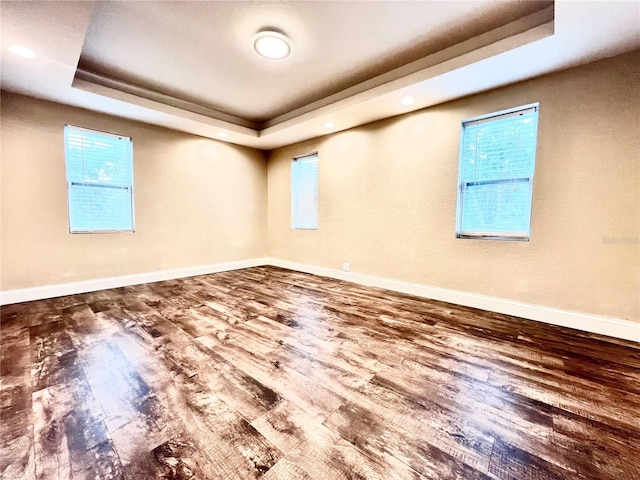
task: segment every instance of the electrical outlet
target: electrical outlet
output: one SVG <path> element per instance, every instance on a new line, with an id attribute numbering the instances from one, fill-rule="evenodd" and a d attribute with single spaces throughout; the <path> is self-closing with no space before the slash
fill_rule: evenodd
<path id="1" fill-rule="evenodd" d="M 348 272 L 350 271 L 350 263 L 348 262 L 344 262 L 343 260 L 342 265 L 342 270 Z"/>

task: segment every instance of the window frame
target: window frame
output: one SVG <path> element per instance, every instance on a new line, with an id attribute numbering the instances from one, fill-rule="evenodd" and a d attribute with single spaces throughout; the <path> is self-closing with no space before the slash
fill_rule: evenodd
<path id="1" fill-rule="evenodd" d="M 462 232 L 462 225 L 464 210 L 464 194 L 465 186 L 463 180 L 463 170 L 465 138 L 465 128 L 469 125 L 479 124 L 499 118 L 517 117 L 532 110 L 539 116 L 540 106 L 538 102 L 477 116 L 466 119 L 461 122 L 458 172 L 456 218 L 456 238 L 463 239 L 510 241 L 530 242 L 531 234 L 531 221 L 533 209 L 533 194 L 538 138 L 538 117 L 536 121 L 535 140 L 532 155 L 531 177 L 495 181 L 499 183 L 526 180 L 530 187 L 529 210 L 527 231 L 522 235 L 518 232 L 501 232 L 501 234 L 495 234 L 488 232 Z"/>
<path id="2" fill-rule="evenodd" d="M 98 234 L 121 233 L 135 233 L 135 229 L 134 176 L 133 153 L 133 138 L 128 136 L 79 126 L 65 123 L 64 128 L 65 172 L 67 187 L 67 210 L 68 228 L 70 234 Z M 128 187 L 119 187 L 98 183 L 73 182 L 69 180 L 68 171 L 68 139 L 67 135 L 70 130 L 98 134 L 107 137 L 114 137 L 123 140 L 128 140 L 129 148 L 128 161 L 130 162 L 131 182 Z M 72 213 L 71 190 L 74 185 L 80 185 L 99 188 L 104 188 L 125 189 L 129 191 L 131 218 L 131 229 L 72 229 Z"/>
<path id="3" fill-rule="evenodd" d="M 318 207 L 319 161 L 319 155 L 317 151 L 311 153 L 297 156 L 292 158 L 290 165 L 291 172 L 290 170 L 291 214 L 291 229 L 296 230 L 318 230 Z M 296 201 L 299 197 L 297 188 L 300 186 L 294 181 L 294 163 L 310 157 L 315 157 L 316 161 L 315 184 L 315 197 L 314 201 L 315 205 L 315 221 L 313 225 L 305 224 L 301 224 L 298 212 L 298 205 Z"/>

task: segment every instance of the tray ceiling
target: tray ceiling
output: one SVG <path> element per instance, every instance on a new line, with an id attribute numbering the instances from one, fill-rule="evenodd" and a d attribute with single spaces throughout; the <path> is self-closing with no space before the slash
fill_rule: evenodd
<path id="1" fill-rule="evenodd" d="M 233 1 L 197 2 L 3 2 L 2 7 L 2 88 L 9 90 L 177 129 L 250 146 L 267 149 L 328 133 L 321 125 L 329 121 L 339 130 L 611 55 L 640 48 L 640 10 L 635 2 L 468 1 L 294 2 Z M 257 31 L 269 27 L 286 33 L 294 44 L 294 55 L 285 62 L 268 62 L 252 52 L 250 40 Z M 35 51 L 39 58 L 29 61 L 12 56 L 7 50 L 12 43 L 24 44 Z M 410 93 L 417 101 L 409 107 L 400 105 L 399 97 Z"/>

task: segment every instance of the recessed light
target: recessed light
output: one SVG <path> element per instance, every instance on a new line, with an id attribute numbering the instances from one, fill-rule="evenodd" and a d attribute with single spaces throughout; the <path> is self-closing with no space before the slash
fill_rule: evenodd
<path id="1" fill-rule="evenodd" d="M 290 39 L 283 34 L 270 30 L 262 31 L 253 36 L 252 41 L 253 47 L 257 54 L 264 58 L 269 60 L 280 61 L 287 59 L 293 54 L 293 45 Z"/>
<path id="2" fill-rule="evenodd" d="M 404 96 L 400 101 L 401 105 L 406 106 L 412 105 L 415 101 L 415 99 L 413 96 L 407 95 L 408 96 Z"/>
<path id="3" fill-rule="evenodd" d="M 18 44 L 13 44 L 9 46 L 9 51 L 16 55 L 26 59 L 33 59 L 37 57 L 34 51 L 28 47 Z"/>
<path id="4" fill-rule="evenodd" d="M 228 138 L 228 134 L 225 132 L 220 132 L 219 134 L 218 132 L 218 137 L 221 138 Z"/>
<path id="5" fill-rule="evenodd" d="M 334 128 L 335 124 L 331 122 L 327 122 L 323 124 L 323 127 L 326 129 L 330 129 Z"/>

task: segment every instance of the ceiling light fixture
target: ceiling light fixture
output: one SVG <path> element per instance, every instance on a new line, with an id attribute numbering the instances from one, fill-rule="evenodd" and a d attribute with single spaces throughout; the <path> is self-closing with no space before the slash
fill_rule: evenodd
<path id="1" fill-rule="evenodd" d="M 328 130 L 334 128 L 334 124 L 331 122 L 327 122 L 323 124 L 323 127 Z"/>
<path id="2" fill-rule="evenodd" d="M 252 39 L 252 44 L 255 52 L 263 58 L 274 61 L 280 61 L 285 60 L 293 54 L 293 45 L 291 41 L 288 37 L 281 33 L 270 30 L 266 30 L 257 33 Z"/>
<path id="3" fill-rule="evenodd" d="M 405 106 L 409 106 L 413 104 L 415 102 L 415 98 L 413 96 L 407 95 L 408 96 L 404 96 L 400 101 L 401 105 Z"/>
<path id="4" fill-rule="evenodd" d="M 35 59 L 36 55 L 34 51 L 28 47 L 18 44 L 13 44 L 9 46 L 9 51 L 14 54 L 23 58 L 28 59 Z"/>

